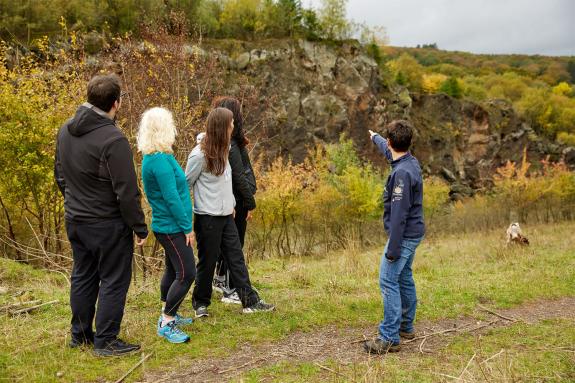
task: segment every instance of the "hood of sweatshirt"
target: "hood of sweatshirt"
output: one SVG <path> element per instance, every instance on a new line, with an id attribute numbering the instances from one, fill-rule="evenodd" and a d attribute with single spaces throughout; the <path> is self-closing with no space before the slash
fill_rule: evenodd
<path id="1" fill-rule="evenodd" d="M 114 124 L 114 121 L 108 117 L 105 113 L 90 104 L 86 103 L 78 108 L 75 115 L 68 126 L 69 133 L 74 136 L 81 136 L 101 127 Z"/>

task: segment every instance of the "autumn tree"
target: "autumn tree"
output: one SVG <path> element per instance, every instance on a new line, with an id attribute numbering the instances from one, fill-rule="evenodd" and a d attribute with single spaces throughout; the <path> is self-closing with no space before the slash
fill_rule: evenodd
<path id="1" fill-rule="evenodd" d="M 352 31 L 351 23 L 346 19 L 346 10 L 347 0 L 322 0 L 322 6 L 319 11 L 319 19 L 321 27 L 325 35 L 324 37 L 330 40 L 340 40 L 349 38 Z"/>
<path id="2" fill-rule="evenodd" d="M 400 85 L 406 85 L 413 90 L 419 90 L 422 88 L 423 68 L 414 57 L 404 52 L 398 59 L 390 61 L 388 64 L 389 68 L 394 75 L 397 81 Z"/>
<path id="3" fill-rule="evenodd" d="M 422 89 L 427 93 L 437 93 L 437 92 L 448 77 L 444 75 L 436 73 L 428 74 L 423 75 L 422 85 Z"/>
<path id="4" fill-rule="evenodd" d="M 444 93 L 452 97 L 457 98 L 461 98 L 462 94 L 462 90 L 456 77 L 449 77 L 448 79 L 443 82 L 439 89 L 439 92 Z"/>

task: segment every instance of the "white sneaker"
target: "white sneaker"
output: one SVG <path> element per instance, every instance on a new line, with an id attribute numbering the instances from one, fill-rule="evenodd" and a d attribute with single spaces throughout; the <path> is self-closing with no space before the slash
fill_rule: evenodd
<path id="1" fill-rule="evenodd" d="M 231 304 L 237 304 L 241 305 L 242 304 L 238 294 L 236 291 L 233 292 L 227 295 L 225 293 L 221 300 L 222 303 Z"/>

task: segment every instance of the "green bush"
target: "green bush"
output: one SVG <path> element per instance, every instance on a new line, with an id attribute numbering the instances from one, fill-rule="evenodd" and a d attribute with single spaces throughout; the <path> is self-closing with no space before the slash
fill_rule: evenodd
<path id="1" fill-rule="evenodd" d="M 446 213 L 449 206 L 449 194 L 450 188 L 447 183 L 439 178 L 431 176 L 424 179 L 424 199 L 423 201 L 424 217 L 425 222 L 428 227 L 433 227 L 435 223 L 436 218 L 440 217 Z"/>
<path id="2" fill-rule="evenodd" d="M 442 93 L 444 93 L 452 97 L 457 98 L 461 98 L 462 94 L 462 90 L 456 77 L 449 77 L 448 79 L 443 82 L 438 91 Z"/>
<path id="3" fill-rule="evenodd" d="M 250 229 L 250 239 L 247 244 L 251 252 L 259 257 L 268 254 L 284 255 L 307 254 L 348 246 L 350 241 L 355 241 L 362 245 L 370 232 L 381 228 L 381 197 L 383 190 L 383 176 L 369 164 L 362 164 L 354 150 L 352 141 L 342 136 L 338 144 L 328 145 L 325 149 L 320 147 L 311 152 L 306 161 L 301 164 L 294 164 L 290 161 L 276 159 L 269 168 L 259 176 L 260 189 L 257 196 L 258 205 Z"/>

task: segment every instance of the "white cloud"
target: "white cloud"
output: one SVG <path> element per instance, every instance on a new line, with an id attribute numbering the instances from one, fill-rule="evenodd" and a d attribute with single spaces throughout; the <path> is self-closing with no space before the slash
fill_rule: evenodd
<path id="1" fill-rule="evenodd" d="M 381 25 L 387 28 L 391 45 L 406 46 L 436 42 L 441 49 L 467 51 L 479 53 L 515 53 L 557 55 L 575 55 L 575 0 L 387 0 L 348 0 L 348 17 L 358 22 L 365 22 L 370 25 Z M 320 6 L 321 0 L 304 0 L 304 6 Z"/>

